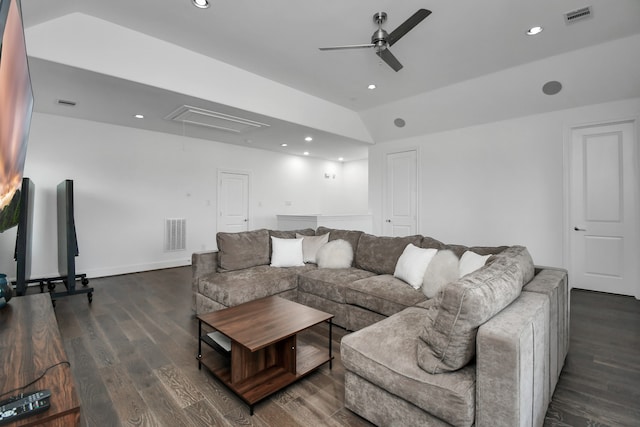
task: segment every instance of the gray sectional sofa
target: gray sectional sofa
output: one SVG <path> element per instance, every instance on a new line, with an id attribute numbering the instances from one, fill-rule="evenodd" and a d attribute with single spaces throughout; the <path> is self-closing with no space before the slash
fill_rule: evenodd
<path id="1" fill-rule="evenodd" d="M 221 309 L 266 296 L 277 295 L 335 314 L 334 323 L 352 332 L 342 339 L 341 355 L 345 370 L 345 406 L 376 425 L 541 426 L 568 350 L 569 329 L 568 286 L 566 270 L 535 267 L 526 247 L 470 247 L 445 244 L 427 236 L 389 237 L 374 236 L 358 231 L 318 228 L 292 231 L 261 230 L 239 233 L 217 233 L 218 251 L 193 253 L 193 309 L 197 314 Z M 396 265 L 409 243 L 419 248 L 448 249 L 460 257 L 467 251 L 490 256 L 485 266 L 446 285 L 431 299 L 393 275 Z M 271 237 L 295 239 L 296 235 L 319 236 L 328 233 L 330 240 L 347 240 L 353 249 L 353 260 L 349 268 L 320 268 L 313 263 L 287 268 L 271 267 Z"/>

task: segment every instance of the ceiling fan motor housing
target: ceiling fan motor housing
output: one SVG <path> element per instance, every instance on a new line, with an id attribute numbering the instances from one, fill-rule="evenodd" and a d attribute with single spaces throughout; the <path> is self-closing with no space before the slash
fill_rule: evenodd
<path id="1" fill-rule="evenodd" d="M 374 32 L 371 38 L 371 44 L 375 45 L 376 47 L 380 48 L 384 47 L 387 43 L 388 33 L 380 26 L 385 22 L 387 18 L 387 14 L 384 12 L 378 12 L 373 15 L 373 20 L 378 26 L 378 31 Z"/>
<path id="2" fill-rule="evenodd" d="M 386 45 L 387 43 L 388 33 L 383 29 L 380 28 L 372 35 L 371 40 L 371 44 L 373 44 L 377 46 L 378 47 L 382 47 Z"/>

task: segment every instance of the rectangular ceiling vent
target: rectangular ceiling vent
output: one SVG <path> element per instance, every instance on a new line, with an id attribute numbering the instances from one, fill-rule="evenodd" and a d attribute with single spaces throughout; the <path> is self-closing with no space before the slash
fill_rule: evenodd
<path id="1" fill-rule="evenodd" d="M 587 6 L 570 12 L 565 13 L 565 21 L 567 24 L 576 22 L 590 17 L 592 14 L 591 6 Z"/>
<path id="2" fill-rule="evenodd" d="M 74 101 L 61 99 L 57 99 L 56 101 L 58 105 L 72 106 L 70 107 L 76 106 L 76 102 Z"/>
<path id="3" fill-rule="evenodd" d="M 191 106 L 183 105 L 168 115 L 165 119 L 185 123 L 208 127 L 224 131 L 240 134 L 250 130 L 254 130 L 270 126 L 267 124 L 244 118 Z"/>

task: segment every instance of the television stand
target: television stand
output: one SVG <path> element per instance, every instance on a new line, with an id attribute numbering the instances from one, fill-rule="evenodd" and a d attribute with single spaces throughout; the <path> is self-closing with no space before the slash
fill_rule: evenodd
<path id="1" fill-rule="evenodd" d="M 76 274 L 71 284 L 69 284 L 68 277 L 66 276 L 32 279 L 25 281 L 24 289 L 16 289 L 18 296 L 26 294 L 27 285 L 31 283 L 38 283 L 40 288 L 40 294 L 45 292 L 44 288 L 46 286 L 51 298 L 52 302 L 55 308 L 55 299 L 61 297 L 79 294 L 86 294 L 90 305 L 92 302 L 94 288 L 88 287 L 89 281 L 85 274 Z M 56 292 L 56 286 L 61 283 L 66 286 L 66 290 Z M 77 289 L 75 282 L 80 280 L 82 287 Z M 12 283 L 17 286 L 15 282 Z"/>
<path id="2" fill-rule="evenodd" d="M 0 312 L 0 342 L 5 346 L 0 353 L 0 394 L 4 394 L 2 398 L 13 397 L 45 389 L 50 391 L 50 408 L 46 411 L 11 424 L 11 426 L 80 426 L 80 402 L 73 376 L 64 347 L 54 312 L 49 299 L 43 294 L 36 294 L 12 299 Z M 28 383 L 41 376 L 40 380 L 30 385 Z"/>

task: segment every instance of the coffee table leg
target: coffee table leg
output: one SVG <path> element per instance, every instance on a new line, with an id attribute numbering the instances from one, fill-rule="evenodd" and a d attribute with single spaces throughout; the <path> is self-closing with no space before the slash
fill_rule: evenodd
<path id="1" fill-rule="evenodd" d="M 333 358 L 332 353 L 332 319 L 329 319 L 329 353 L 330 361 L 329 359 L 330 365 L 330 369 L 332 369 L 332 362 Z"/>

